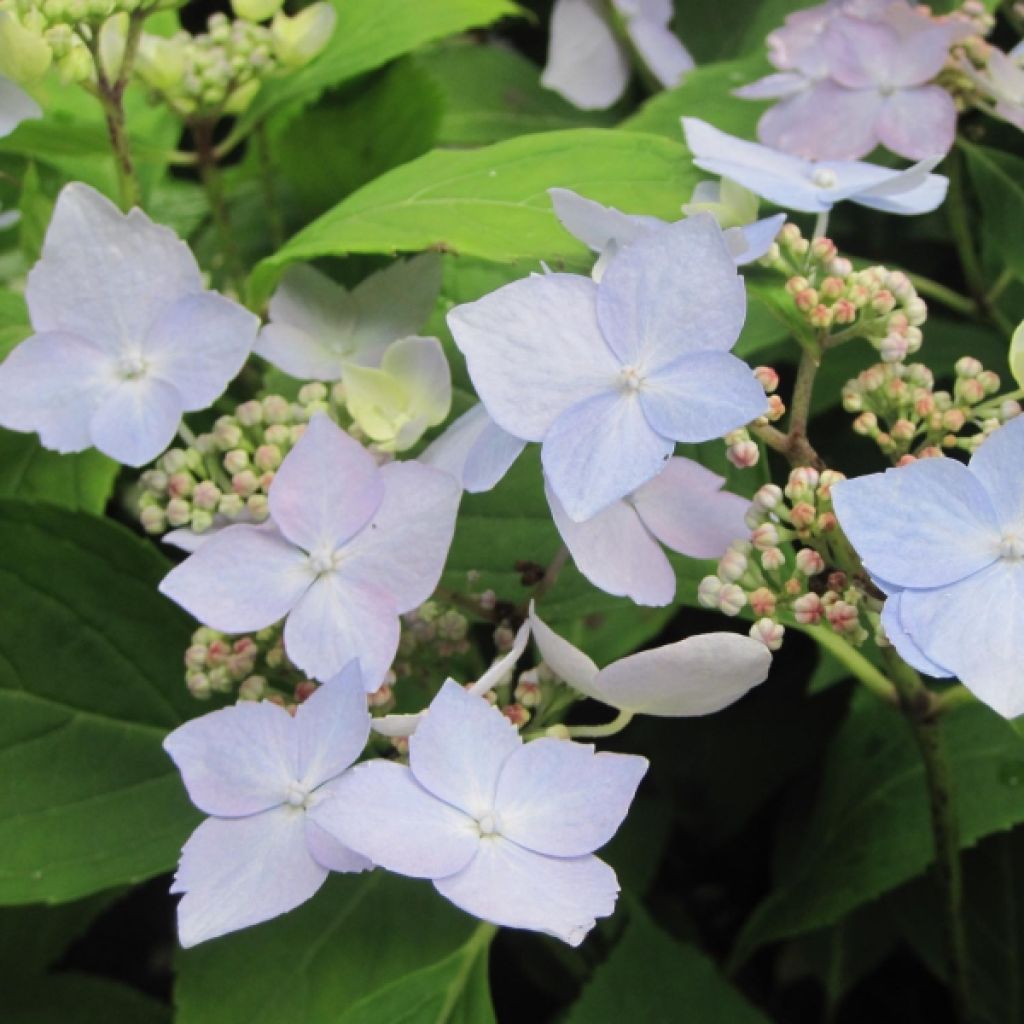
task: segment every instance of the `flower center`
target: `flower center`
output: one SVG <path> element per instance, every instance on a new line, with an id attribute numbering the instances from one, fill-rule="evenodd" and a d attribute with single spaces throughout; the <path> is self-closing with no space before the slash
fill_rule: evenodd
<path id="1" fill-rule="evenodd" d="M 499 834 L 496 818 L 492 812 L 486 812 L 477 819 L 477 829 L 478 833 L 482 838 L 491 837 Z"/>
<path id="2" fill-rule="evenodd" d="M 118 374 L 123 380 L 130 381 L 138 380 L 144 376 L 148 369 L 148 363 L 139 351 L 123 353 L 118 362 Z"/>
<path id="3" fill-rule="evenodd" d="M 637 367 L 630 365 L 622 368 L 619 377 L 619 386 L 622 391 L 627 392 L 635 392 L 639 390 L 643 384 L 644 378 L 641 372 Z"/>
<path id="4" fill-rule="evenodd" d="M 322 548 L 309 554 L 307 564 L 311 572 L 318 577 L 336 570 L 341 562 L 341 552 L 333 549 Z"/>
<path id="5" fill-rule="evenodd" d="M 1018 561 L 1024 559 L 1024 534 L 1012 532 L 1007 532 L 1000 539 L 999 551 L 1000 557 L 1013 561 Z"/>
<path id="6" fill-rule="evenodd" d="M 820 167 L 814 170 L 811 176 L 811 182 L 816 186 L 825 189 L 835 188 L 838 184 L 838 176 L 834 171 L 828 168 Z"/>
<path id="7" fill-rule="evenodd" d="M 304 808 L 307 804 L 310 794 L 308 790 L 298 782 L 294 781 L 290 783 L 286 796 L 286 802 L 289 806 L 297 808 Z"/>

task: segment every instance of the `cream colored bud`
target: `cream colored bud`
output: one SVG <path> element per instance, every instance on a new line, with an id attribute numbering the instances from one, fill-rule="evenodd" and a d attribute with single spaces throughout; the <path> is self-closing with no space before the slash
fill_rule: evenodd
<path id="1" fill-rule="evenodd" d="M 276 14 L 271 26 L 271 35 L 276 56 L 287 67 L 298 68 L 308 63 L 322 52 L 333 33 L 337 16 L 333 6 L 325 2 L 318 2 L 304 9 L 293 17 L 289 17 L 280 12 Z"/>

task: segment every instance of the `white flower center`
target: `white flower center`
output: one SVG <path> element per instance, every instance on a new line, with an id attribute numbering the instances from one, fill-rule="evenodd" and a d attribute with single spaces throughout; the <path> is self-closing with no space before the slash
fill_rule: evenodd
<path id="1" fill-rule="evenodd" d="M 499 834 L 498 826 L 495 815 L 490 811 L 478 817 L 476 824 L 478 833 L 482 838 L 495 836 Z"/>
<path id="2" fill-rule="evenodd" d="M 1000 557 L 1007 560 L 1016 561 L 1024 559 L 1024 534 L 1015 532 L 1006 532 L 1000 539 L 999 551 Z"/>
<path id="3" fill-rule="evenodd" d="M 297 808 L 302 808 L 306 807 L 310 794 L 308 789 L 298 782 L 294 781 L 289 784 L 285 800 L 289 806 Z"/>
<path id="4" fill-rule="evenodd" d="M 820 167 L 814 170 L 811 176 L 811 182 L 816 186 L 825 189 L 835 188 L 838 184 L 838 176 L 834 171 L 828 168 Z"/>
<path id="5" fill-rule="evenodd" d="M 148 363 L 140 351 L 130 351 L 122 354 L 119 359 L 117 369 L 118 374 L 123 380 L 130 381 L 138 380 L 144 376 L 148 369 Z"/>
<path id="6" fill-rule="evenodd" d="M 340 565 L 342 558 L 341 551 L 328 548 L 322 548 L 309 554 L 307 562 L 308 567 L 313 574 L 318 577 L 334 571 Z"/>
<path id="7" fill-rule="evenodd" d="M 644 381 L 644 377 L 639 368 L 631 365 L 622 368 L 619 377 L 619 386 L 622 391 L 627 392 L 635 392 L 640 389 Z"/>

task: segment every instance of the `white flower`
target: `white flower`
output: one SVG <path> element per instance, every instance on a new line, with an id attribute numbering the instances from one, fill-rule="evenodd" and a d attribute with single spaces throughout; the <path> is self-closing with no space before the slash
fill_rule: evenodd
<path id="1" fill-rule="evenodd" d="M 160 454 L 173 438 L 183 413 L 208 408 L 242 367 L 252 347 L 259 320 L 230 300 L 204 289 L 200 271 L 187 246 L 167 228 L 154 223 L 137 208 L 126 215 L 89 186 L 74 182 L 61 191 L 44 243 L 42 257 L 29 274 L 26 298 L 35 334 L 16 348 L 0 366 L 0 425 L 13 430 L 38 432 L 43 445 L 61 452 L 77 452 L 92 446 L 121 462 L 138 467 Z"/>

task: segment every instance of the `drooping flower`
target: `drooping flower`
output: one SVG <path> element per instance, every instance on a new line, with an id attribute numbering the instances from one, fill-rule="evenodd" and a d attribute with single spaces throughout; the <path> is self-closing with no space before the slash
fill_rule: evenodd
<path id="1" fill-rule="evenodd" d="M 541 82 L 581 109 L 604 109 L 615 103 L 626 89 L 631 73 L 630 45 L 654 77 L 666 88 L 676 85 L 694 65 L 693 59 L 669 26 L 673 15 L 672 0 L 611 0 L 612 12 L 607 11 L 602 0 L 556 0 L 552 13 L 548 57 Z M 609 19 L 609 14 L 621 21 L 630 43 L 619 38 Z"/>
<path id="2" fill-rule="evenodd" d="M 369 691 L 377 689 L 395 654 L 399 638 L 399 615 L 421 605 L 436 587 L 451 542 L 460 492 L 449 475 L 414 462 L 395 462 L 379 468 L 372 456 L 322 413 L 317 415 L 279 468 L 269 492 L 270 521 L 262 526 L 234 525 L 219 531 L 165 578 L 159 588 L 207 626 L 229 633 L 251 632 L 285 619 L 284 640 L 289 660 L 316 679 L 327 680 L 356 657 Z"/>
<path id="3" fill-rule="evenodd" d="M 192 802 L 209 816 L 185 843 L 171 891 L 184 894 L 177 908 L 180 943 L 186 947 L 265 921 L 294 909 L 315 894 L 331 871 L 360 872 L 373 866 L 366 858 L 341 844 L 318 824 L 317 813 L 364 748 L 371 723 L 357 665 L 352 662 L 331 685 L 320 687 L 291 714 L 275 703 L 245 701 L 189 721 L 166 736 L 163 746 L 179 769 Z M 345 815 L 342 807 L 334 807 L 332 818 Z"/>
<path id="4" fill-rule="evenodd" d="M 600 281 L 609 262 L 620 249 L 648 233 L 665 227 L 668 222 L 649 216 L 625 214 L 614 208 L 606 207 L 566 189 L 548 189 L 556 215 L 566 229 L 600 256 L 592 271 L 593 280 Z M 778 215 L 756 222 L 756 197 L 747 192 L 754 204 L 749 220 L 740 222 L 723 222 L 722 194 L 714 182 L 702 182 L 694 192 L 693 203 L 682 208 L 688 214 L 709 213 L 723 230 L 725 241 L 737 265 L 743 265 L 758 259 L 766 253 L 785 220 L 785 215 Z M 739 186 L 729 184 L 734 190 L 740 192 Z"/>
<path id="5" fill-rule="evenodd" d="M 448 318 L 455 342 L 466 356 L 471 378 L 487 410 L 498 426 L 518 439 L 542 442 L 542 460 L 548 481 L 570 518 L 582 522 L 656 476 L 678 441 L 697 442 L 721 436 L 765 413 L 765 395 L 749 368 L 729 352 L 737 338 L 745 316 L 745 291 L 714 218 L 701 214 L 649 234 L 628 245 L 611 262 L 598 285 L 587 277 L 560 273 L 534 276 L 507 285 L 479 300 L 452 309 Z"/>
<path id="6" fill-rule="evenodd" d="M 269 323 L 262 328 L 254 350 L 284 372 L 299 379 L 329 381 L 343 378 L 346 364 L 378 367 L 386 349 L 393 341 L 418 334 L 436 303 L 441 283 L 441 261 L 435 254 L 425 254 L 394 264 L 366 278 L 350 291 L 306 264 L 289 266 L 269 303 Z"/>
<path id="7" fill-rule="evenodd" d="M 643 757 L 595 752 L 592 746 L 545 737 L 526 744 L 500 710 L 450 681 L 445 683 L 409 741 L 409 767 L 378 759 L 359 766 L 338 780 L 330 799 L 317 808 L 317 821 L 341 843 L 362 853 L 376 864 L 396 873 L 431 880 L 439 893 L 470 914 L 499 925 L 541 931 L 577 946 L 599 918 L 612 914 L 619 886 L 613 869 L 592 854 L 616 833 L 648 765 Z"/>
<path id="8" fill-rule="evenodd" d="M 948 186 L 948 179 L 930 172 L 939 161 L 938 157 L 923 161 L 901 171 L 859 161 L 839 160 L 811 161 L 729 135 L 698 119 L 686 117 L 681 120 L 687 145 L 693 154 L 695 165 L 704 170 L 735 181 L 773 203 L 794 210 L 819 213 L 829 211 L 836 203 L 845 200 L 884 212 L 909 215 L 927 213 L 942 205 Z"/>
<path id="9" fill-rule="evenodd" d="M 710 714 L 729 706 L 767 678 L 772 662 L 771 654 L 765 645 L 751 637 L 729 632 L 698 634 L 671 644 L 627 656 L 600 670 L 588 656 L 549 628 L 531 607 L 529 619 L 534 640 L 546 665 L 562 680 L 586 696 L 626 712 L 665 717 L 690 717 Z"/>
<path id="10" fill-rule="evenodd" d="M 25 294 L 35 334 L 18 346 L 0 366 L 0 425 L 13 430 L 38 432 L 43 445 L 61 452 L 77 452 L 92 446 L 121 462 L 138 467 L 160 454 L 173 438 L 183 413 L 208 408 L 241 368 L 252 347 L 259 320 L 234 302 L 204 289 L 200 271 L 188 247 L 167 228 L 154 223 L 138 208 L 125 215 L 91 187 L 75 182 L 62 189 L 44 243 L 42 257 L 30 273 Z"/>
<path id="11" fill-rule="evenodd" d="M 524 448 L 527 442 L 508 433 L 498 426 L 488 414 L 483 404 L 477 404 L 453 422 L 442 435 L 430 444 L 420 457 L 422 463 L 435 466 L 453 476 L 464 490 L 474 494 L 490 490 L 503 478 Z"/>
<path id="12" fill-rule="evenodd" d="M 750 535 L 744 519 L 751 502 L 722 489 L 724 479 L 692 460 L 676 457 L 669 460 L 661 472 L 630 495 L 610 505 L 585 522 L 574 522 L 565 512 L 550 486 L 545 490 L 554 521 L 580 572 L 592 583 L 609 594 L 628 597 L 640 605 L 661 606 L 671 603 L 676 591 L 676 573 L 660 545 L 693 558 L 718 558 L 734 540 Z"/>
<path id="13" fill-rule="evenodd" d="M 1020 671 L 1024 660 L 1024 578 L 1024 418 L 1018 417 L 994 432 L 975 452 L 968 467 L 950 458 L 922 459 L 904 467 L 834 484 L 831 497 L 841 526 L 887 598 L 882 619 L 888 638 L 904 660 L 926 674 L 940 677 L 957 676 L 979 699 L 1009 719 L 1024 714 L 1024 683 Z"/>
<path id="14" fill-rule="evenodd" d="M 384 351 L 379 368 L 349 364 L 345 369 L 345 400 L 349 412 L 358 426 L 383 451 L 402 452 L 413 446 L 428 428 L 443 422 L 451 406 L 451 378 L 449 366 L 440 343 L 436 338 L 408 337 L 394 342 Z"/>

